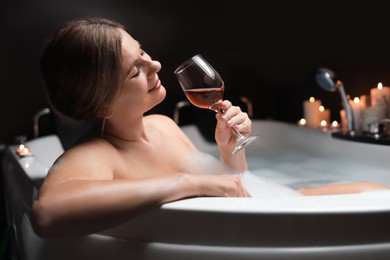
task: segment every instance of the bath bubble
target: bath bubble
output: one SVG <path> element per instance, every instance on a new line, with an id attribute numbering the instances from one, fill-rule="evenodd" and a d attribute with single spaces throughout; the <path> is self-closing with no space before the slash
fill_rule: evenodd
<path id="1" fill-rule="evenodd" d="M 364 182 L 377 182 L 388 186 L 390 185 L 389 170 L 386 168 L 370 164 L 368 165 L 361 161 L 348 158 L 326 157 L 320 157 L 307 153 L 287 150 L 283 153 L 270 156 L 262 155 L 250 156 L 247 158 L 250 171 L 257 176 L 262 177 L 269 178 L 280 184 L 296 189 L 343 183 Z"/>
<path id="2" fill-rule="evenodd" d="M 235 172 L 229 168 L 224 165 L 212 155 L 206 153 L 196 152 L 188 155 L 184 162 L 183 167 L 188 173 L 205 174 L 217 175 L 220 174 L 238 174 L 240 177 L 243 185 L 252 196 L 254 198 L 276 198 L 285 197 L 302 196 L 301 194 L 294 190 L 275 181 L 270 179 L 257 176 L 248 171 L 244 173 Z"/>
<path id="3" fill-rule="evenodd" d="M 274 198 L 291 197 L 304 196 L 297 191 L 268 178 L 261 178 L 248 171 L 240 175 L 242 183 L 247 190 L 253 198 Z"/>
<path id="4" fill-rule="evenodd" d="M 183 161 L 183 165 L 182 166 L 185 171 L 190 173 L 203 174 L 215 175 L 222 174 L 238 174 L 238 172 L 235 172 L 231 169 L 227 167 L 214 157 L 214 156 L 207 153 L 198 152 L 194 152 L 188 154 Z"/>

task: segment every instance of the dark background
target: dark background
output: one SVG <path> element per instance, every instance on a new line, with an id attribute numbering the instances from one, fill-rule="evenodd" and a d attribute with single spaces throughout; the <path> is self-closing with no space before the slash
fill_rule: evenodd
<path id="1" fill-rule="evenodd" d="M 64 1 L 42 0 L 2 1 L 0 12 L 0 119 L 0 143 L 12 142 L 15 135 L 26 134 L 30 139 L 33 129 L 32 125 L 33 115 L 46 105 L 39 70 L 39 58 L 45 38 L 65 21 L 83 16 L 102 16 L 116 20 L 124 24 L 132 36 L 141 42 L 143 48 L 163 65 L 160 77 L 168 92 L 166 100 L 152 111 L 172 116 L 175 104 L 185 98 L 173 74 L 174 69 L 184 60 L 200 52 L 220 73 L 225 81 L 227 91 L 233 91 L 249 98 L 253 102 L 255 119 L 272 119 L 296 123 L 302 116 L 302 101 L 312 96 L 322 100 L 324 106 L 331 109 L 332 119 L 339 120 L 340 94 L 327 92 L 318 87 L 314 80 L 314 74 L 319 67 L 330 67 L 344 83 L 347 93 L 353 97 L 369 93 L 369 89 L 381 82 L 385 85 L 390 85 L 390 59 L 388 35 L 390 22 L 388 9 L 371 1 L 367 4 L 332 2 L 306 1 L 250 1 L 212 0 L 184 1 L 162 0 L 158 1 L 146 0 L 137 1 L 127 0 L 68 0 Z"/>
<path id="2" fill-rule="evenodd" d="M 151 111 L 172 116 L 176 102 L 186 99 L 173 74 L 174 69 L 184 60 L 200 52 L 220 73 L 225 81 L 226 91 L 248 97 L 254 105 L 254 119 L 272 119 L 294 123 L 303 116 L 302 101 L 312 96 L 322 100 L 324 106 L 330 109 L 332 120 L 338 120 L 341 103 L 339 94 L 326 92 L 318 87 L 314 80 L 315 71 L 321 67 L 331 68 L 344 83 L 346 91 L 351 97 L 369 94 L 369 90 L 380 82 L 390 86 L 389 9 L 372 1 L 359 3 L 354 1 L 304 1 L 200 0 L 196 1 L 144 0 L 3 0 L 0 4 L 0 159 L 6 144 L 14 142 L 15 136 L 23 134 L 30 138 L 33 134 L 33 116 L 41 109 L 47 106 L 42 90 L 42 83 L 39 71 L 39 59 L 44 41 L 59 25 L 68 20 L 85 16 L 101 16 L 121 22 L 150 55 L 161 62 L 163 66 L 159 75 L 168 92 L 166 101 Z M 3 250 L 8 240 L 1 198 L 1 233 Z"/>

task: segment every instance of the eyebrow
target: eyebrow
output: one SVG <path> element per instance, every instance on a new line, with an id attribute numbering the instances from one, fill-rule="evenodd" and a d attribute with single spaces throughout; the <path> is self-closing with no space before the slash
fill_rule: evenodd
<path id="1" fill-rule="evenodd" d="M 128 70 L 127 69 L 126 77 L 128 76 L 135 66 L 135 64 L 137 60 L 135 60 L 130 66 Z M 141 49 L 141 45 L 139 41 L 135 40 L 139 47 L 139 49 Z"/>

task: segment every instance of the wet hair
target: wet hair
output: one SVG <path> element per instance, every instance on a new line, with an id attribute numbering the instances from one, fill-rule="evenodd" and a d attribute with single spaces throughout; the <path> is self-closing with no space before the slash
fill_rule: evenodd
<path id="1" fill-rule="evenodd" d="M 123 72 L 121 54 L 122 38 L 118 29 L 124 29 L 123 25 L 118 23 L 104 18 L 93 17 L 69 21 L 62 26 L 49 38 L 47 42 L 41 58 L 41 70 L 44 81 L 45 93 L 51 107 L 59 116 L 76 120 L 95 120 L 104 118 L 114 98 L 119 95 L 123 76 Z"/>

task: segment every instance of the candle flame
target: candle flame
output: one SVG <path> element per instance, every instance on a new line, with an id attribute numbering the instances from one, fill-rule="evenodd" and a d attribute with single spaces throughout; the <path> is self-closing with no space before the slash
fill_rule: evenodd
<path id="1" fill-rule="evenodd" d="M 327 121 L 325 120 L 321 120 L 320 125 L 323 127 L 327 126 Z"/>
<path id="2" fill-rule="evenodd" d="M 306 120 L 303 118 L 299 120 L 299 124 L 302 125 L 306 125 Z"/>
<path id="3" fill-rule="evenodd" d="M 325 110 L 324 106 L 320 105 L 322 106 L 319 106 L 319 111 L 322 112 Z"/>
<path id="4" fill-rule="evenodd" d="M 333 128 L 334 127 L 338 127 L 338 123 L 335 119 L 332 123 Z"/>
<path id="5" fill-rule="evenodd" d="M 32 155 L 32 153 L 30 149 L 23 144 L 20 144 L 17 150 L 15 151 L 21 156 L 25 156 Z"/>
<path id="6" fill-rule="evenodd" d="M 382 89 L 383 87 L 383 85 L 380 81 L 377 86 L 378 89 Z"/>
<path id="7" fill-rule="evenodd" d="M 359 97 L 355 97 L 353 101 L 355 104 L 361 103 L 360 102 L 360 98 Z"/>
<path id="8" fill-rule="evenodd" d="M 314 102 L 315 100 L 315 98 L 314 97 L 310 97 L 309 100 L 310 102 Z"/>

